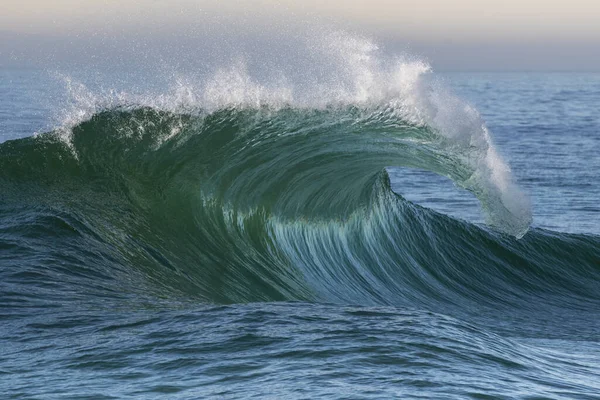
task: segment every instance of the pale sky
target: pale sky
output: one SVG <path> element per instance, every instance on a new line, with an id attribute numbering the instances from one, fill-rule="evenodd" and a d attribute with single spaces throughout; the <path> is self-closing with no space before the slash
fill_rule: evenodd
<path id="1" fill-rule="evenodd" d="M 210 32 L 213 37 L 233 31 L 240 34 L 265 31 L 276 32 L 279 26 L 301 25 L 318 20 L 325 24 L 335 24 L 341 27 L 413 49 L 440 63 L 443 67 L 460 69 L 472 59 L 477 66 L 477 56 L 497 58 L 496 64 L 503 61 L 507 68 L 534 68 L 555 61 L 559 69 L 600 69 L 600 0 L 410 0 L 244 0 L 238 1 L 220 0 L 164 0 L 1 0 L 0 17 L 0 32 L 11 32 L 15 35 L 44 35 L 72 41 L 82 41 L 98 35 L 148 35 L 158 37 L 184 35 L 191 31 Z M 494 52 L 493 47 L 502 53 Z"/>

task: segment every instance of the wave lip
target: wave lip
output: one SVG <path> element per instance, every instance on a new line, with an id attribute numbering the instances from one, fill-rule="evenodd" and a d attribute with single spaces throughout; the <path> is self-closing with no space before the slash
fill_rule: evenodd
<path id="1" fill-rule="evenodd" d="M 394 136 L 399 143 L 413 142 L 418 149 L 437 153 L 431 157 L 448 158 L 448 163 L 435 170 L 435 161 L 421 162 L 423 168 L 449 177 L 459 186 L 474 193 L 481 202 L 487 223 L 495 229 L 520 238 L 526 233 L 532 221 L 531 209 L 527 195 L 515 183 L 509 166 L 503 160 L 477 110 L 452 94 L 433 74 L 429 64 L 403 56 L 392 59 L 384 57 L 376 44 L 367 39 L 341 32 L 319 32 L 320 36 L 307 39 L 304 49 L 298 49 L 308 61 L 304 72 L 290 71 L 287 77 L 283 71 L 262 71 L 260 79 L 252 75 L 243 58 L 226 67 L 216 69 L 213 75 L 199 80 L 178 76 L 171 93 L 140 95 L 111 91 L 100 94 L 94 93 L 67 77 L 66 82 L 74 106 L 66 110 L 59 130 L 65 142 L 69 145 L 72 128 L 103 111 L 119 109 L 132 111 L 143 108 L 181 115 L 207 116 L 211 122 L 214 116 L 224 116 L 223 110 L 236 111 L 238 116 L 245 116 L 248 125 L 239 132 L 253 132 L 256 141 L 266 139 L 267 133 L 260 135 L 253 130 L 266 128 L 269 135 L 286 135 L 294 133 L 314 133 L 320 123 L 335 130 L 337 122 L 349 132 L 347 139 L 339 138 L 341 145 L 352 147 L 359 131 L 374 141 L 382 137 L 391 143 Z M 181 139 L 182 125 L 175 123 L 167 131 L 153 135 L 157 147 L 163 141 L 173 138 Z M 281 132 L 269 131 L 268 127 L 257 124 L 281 123 Z M 401 153 L 386 166 L 405 165 Z M 304 118 L 305 114 L 309 117 L 305 126 L 291 118 Z M 366 147 L 370 144 L 360 140 Z"/>

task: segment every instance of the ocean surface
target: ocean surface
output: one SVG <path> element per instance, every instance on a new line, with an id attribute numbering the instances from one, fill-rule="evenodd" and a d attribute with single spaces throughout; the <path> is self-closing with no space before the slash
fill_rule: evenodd
<path id="1" fill-rule="evenodd" d="M 0 397 L 8 399 L 218 398 L 305 399 L 600 399 L 600 74 L 556 73 L 436 73 L 424 62 L 385 54 L 369 41 L 337 36 L 309 55 L 326 60 L 308 72 L 268 73 L 238 61 L 192 77 L 151 80 L 130 72 L 0 68 Z"/>

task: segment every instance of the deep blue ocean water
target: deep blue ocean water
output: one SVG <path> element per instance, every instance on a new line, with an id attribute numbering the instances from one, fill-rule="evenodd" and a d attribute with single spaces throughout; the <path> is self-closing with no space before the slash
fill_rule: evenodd
<path id="1" fill-rule="evenodd" d="M 283 105 L 232 103 L 208 107 L 148 105 L 148 98 L 105 101 L 106 91 L 91 84 L 83 95 L 53 71 L 0 69 L 0 250 L 0 398 L 355 398 L 600 399 L 600 74 L 556 73 L 440 73 L 425 93 L 449 89 L 456 97 L 426 95 L 427 103 L 412 100 L 411 93 L 422 92 L 413 82 L 373 105 L 354 100 L 334 106 Z M 491 145 L 505 164 L 485 164 Z M 223 76 L 228 92 L 248 82 Z M 413 120 L 414 107 L 427 109 L 425 121 Z M 479 119 L 486 126 L 492 141 L 483 141 Z M 443 103 L 461 99 L 447 111 Z"/>

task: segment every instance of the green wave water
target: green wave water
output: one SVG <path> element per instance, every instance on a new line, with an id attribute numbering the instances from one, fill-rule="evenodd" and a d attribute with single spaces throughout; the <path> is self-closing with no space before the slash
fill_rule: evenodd
<path id="1" fill-rule="evenodd" d="M 114 109 L 101 112 L 74 127 L 67 142 L 58 132 L 7 142 L 0 146 L 0 177 L 3 189 L 2 214 L 3 246 L 9 253 L 19 253 L 2 273 L 15 287 L 15 297 L 34 302 L 58 288 L 84 296 L 104 297 L 153 293 L 163 297 L 192 298 L 208 303 L 224 304 L 263 301 L 311 301 L 366 305 L 428 306 L 436 310 L 436 305 L 536 307 L 532 299 L 546 298 L 545 305 L 583 307 L 588 300 L 597 301 L 600 248 L 597 237 L 534 230 L 517 240 L 529 223 L 503 206 L 503 199 L 511 195 L 494 189 L 472 160 L 477 149 L 456 146 L 427 126 L 418 126 L 394 117 L 388 111 L 343 107 L 320 109 L 226 109 L 182 115 L 150 108 Z M 426 169 L 446 176 L 477 195 L 488 215 L 489 227 L 476 226 L 410 203 L 391 190 L 386 170 L 389 165 Z M 22 279 L 24 261 L 31 262 L 31 279 Z M 31 284 L 39 288 L 28 295 Z"/>

